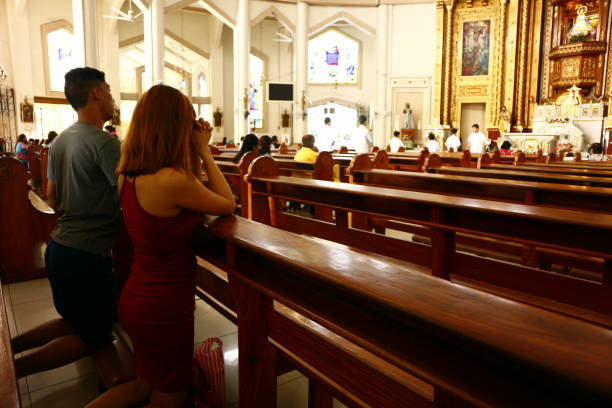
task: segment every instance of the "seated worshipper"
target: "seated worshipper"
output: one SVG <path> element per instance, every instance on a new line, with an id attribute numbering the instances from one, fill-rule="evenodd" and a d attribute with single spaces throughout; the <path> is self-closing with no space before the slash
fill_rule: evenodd
<path id="1" fill-rule="evenodd" d="M 243 155 L 250 151 L 256 151 L 259 141 L 256 135 L 252 134 L 248 134 L 247 136 L 243 137 L 243 140 L 241 144 L 240 151 L 236 155 L 233 160 L 235 163 L 239 163 Z"/>
<path id="2" fill-rule="evenodd" d="M 258 155 L 262 156 L 271 157 L 272 157 L 271 152 L 271 148 L 272 140 L 269 136 L 265 135 L 260 138 L 259 143 L 257 150 Z"/>
<path id="3" fill-rule="evenodd" d="M 590 146 L 589 150 L 590 154 L 588 158 L 589 161 L 607 161 L 608 159 L 607 155 L 603 154 L 603 148 L 601 144 L 602 143 L 594 143 Z"/>
<path id="4" fill-rule="evenodd" d="M 51 131 L 48 133 L 48 137 L 45 143 L 45 144 L 47 147 L 51 145 L 51 144 L 55 139 L 58 136 L 57 132 L 53 131 Z"/>
<path id="5" fill-rule="evenodd" d="M 404 147 L 404 144 L 400 137 L 400 132 L 398 131 L 394 131 L 393 136 L 390 141 L 389 146 L 390 144 L 390 151 L 391 153 L 395 153 L 399 152 L 400 147 Z"/>
<path id="6" fill-rule="evenodd" d="M 121 216 L 118 197 L 116 169 L 120 156 L 120 142 L 102 130 L 103 124 L 112 118 L 114 107 L 110 87 L 105 81 L 105 74 L 95 68 L 74 68 L 66 74 L 64 92 L 70 104 L 77 112 L 78 121 L 64 130 L 51 145 L 49 152 L 47 198 L 50 204 L 60 215 L 45 252 L 45 264 L 57 313 L 61 316 L 15 337 L 11 342 L 14 354 L 37 348 L 15 360 L 16 373 L 20 377 L 61 366 L 103 349 L 112 342 L 112 330 L 116 315 L 116 283 L 111 252 Z"/>
<path id="7" fill-rule="evenodd" d="M 16 150 L 16 158 L 28 168 L 28 142 L 27 138 L 25 134 L 20 134 L 17 141 Z"/>
<path id="8" fill-rule="evenodd" d="M 328 116 L 324 120 L 324 125 L 322 129 L 318 134 L 316 140 L 316 146 L 320 152 L 332 152 L 335 141 L 336 136 L 331 126 L 331 120 Z"/>
<path id="9" fill-rule="evenodd" d="M 276 136 L 272 136 L 272 144 L 274 147 L 274 148 L 278 149 L 280 146 L 280 142 L 279 144 L 278 137 Z"/>
<path id="10" fill-rule="evenodd" d="M 6 144 L 6 140 L 4 138 L 0 137 L 0 153 L 4 153 L 6 148 L 5 146 Z"/>
<path id="11" fill-rule="evenodd" d="M 426 145 L 426 146 L 430 153 L 436 153 L 440 151 L 440 147 L 439 143 L 435 140 L 435 136 L 432 132 L 428 136 L 428 140 L 429 140 Z"/>
<path id="12" fill-rule="evenodd" d="M 354 147 L 356 153 L 369 153 L 372 142 L 372 137 L 368 129 L 365 125 L 368 118 L 362 114 L 359 118 L 359 125 L 353 134 L 352 140 Z"/>
<path id="13" fill-rule="evenodd" d="M 294 158 L 295 161 L 314 163 L 317 156 L 317 152 L 313 149 L 315 149 L 315 138 L 312 134 L 308 134 L 302 137 L 302 146 L 296 154 Z"/>
<path id="14" fill-rule="evenodd" d="M 461 142 L 459 138 L 457 136 L 458 129 L 454 127 L 451 131 L 451 134 L 447 139 L 445 143 L 446 147 L 449 152 L 452 147 L 454 149 L 454 153 L 460 151 L 461 146 Z"/>
<path id="15" fill-rule="evenodd" d="M 503 155 L 511 155 L 512 153 L 512 145 L 510 141 L 507 140 L 503 142 L 500 149 L 500 154 Z"/>
<path id="16" fill-rule="evenodd" d="M 484 148 L 487 138 L 483 133 L 479 131 L 479 125 L 475 123 L 472 127 L 472 134 L 469 135 L 468 141 L 469 149 L 470 153 L 475 154 L 484 154 Z"/>
<path id="17" fill-rule="evenodd" d="M 87 407 L 122 407 L 146 405 L 150 407 L 186 407 L 188 390 L 193 383 L 194 314 L 196 285 L 196 258 L 194 248 L 195 230 L 201 222 L 201 214 L 220 215 L 231 214 L 235 208 L 234 197 L 223 175 L 215 163 L 209 148 L 213 127 L 201 118 L 196 120 L 191 101 L 179 91 L 166 85 L 155 85 L 139 98 L 123 145 L 121 160 L 117 169 L 123 220 L 134 247 L 134 260 L 129 277 L 120 297 L 118 313 L 120 324 L 132 340 L 137 378 L 110 389 Z M 202 184 L 202 161 L 208 175 L 208 188 Z"/>

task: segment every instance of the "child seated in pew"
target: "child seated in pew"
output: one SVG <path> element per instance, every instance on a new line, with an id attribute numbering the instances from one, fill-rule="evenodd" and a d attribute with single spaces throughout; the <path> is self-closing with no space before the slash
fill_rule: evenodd
<path id="1" fill-rule="evenodd" d="M 400 132 L 398 131 L 394 131 L 393 136 L 390 141 L 389 145 L 390 151 L 390 153 L 395 153 L 399 152 L 400 148 L 400 147 L 404 147 L 404 144 L 400 137 Z"/>
<path id="2" fill-rule="evenodd" d="M 234 163 L 239 163 L 242 157 L 245 154 L 250 151 L 256 151 L 258 146 L 259 140 L 255 134 L 249 134 L 244 137 L 239 151 L 236 155 L 233 160 Z"/>
<path id="3" fill-rule="evenodd" d="M 427 142 L 426 146 L 431 154 L 436 153 L 440 151 L 440 147 L 439 143 L 435 140 L 435 135 L 431 132 L 428 136 L 429 141 Z"/>
<path id="4" fill-rule="evenodd" d="M 302 146 L 296 154 L 294 158 L 295 161 L 314 163 L 316 159 L 317 155 L 317 151 L 315 149 L 315 138 L 312 134 L 308 134 L 302 137 Z"/>
<path id="5" fill-rule="evenodd" d="M 90 404 L 87 408 L 130 406 L 181 407 L 188 406 L 188 389 L 192 384 L 196 274 L 196 259 L 194 249 L 195 230 L 200 223 L 202 214 L 218 215 L 231 214 L 235 208 L 234 197 L 223 175 L 215 163 L 208 145 L 212 134 L 212 126 L 201 118 L 196 120 L 191 101 L 179 91 L 166 85 L 155 85 L 142 95 L 136 105 L 123 147 L 122 157 L 118 167 L 120 199 L 125 225 L 134 247 L 134 260 L 130 275 L 121 295 L 118 312 L 121 325 L 130 337 L 133 345 L 137 378 L 114 387 Z M 208 176 L 209 189 L 202 184 L 202 161 Z"/>
<path id="6" fill-rule="evenodd" d="M 459 152 L 461 147 L 461 142 L 457 136 L 458 129 L 456 128 L 451 129 L 451 134 L 447 139 L 445 143 L 446 147 L 449 152 L 453 149 L 452 151 L 455 152 Z"/>
<path id="7" fill-rule="evenodd" d="M 16 158 L 22 163 L 23 163 L 27 170 L 28 167 L 28 142 L 27 138 L 25 134 L 20 134 L 17 141 L 16 152 Z"/>
<path id="8" fill-rule="evenodd" d="M 590 147 L 588 153 L 589 151 L 589 155 L 588 160 L 591 161 L 606 161 L 608 160 L 607 156 L 603 154 L 603 148 L 601 144 L 602 143 L 593 143 Z"/>

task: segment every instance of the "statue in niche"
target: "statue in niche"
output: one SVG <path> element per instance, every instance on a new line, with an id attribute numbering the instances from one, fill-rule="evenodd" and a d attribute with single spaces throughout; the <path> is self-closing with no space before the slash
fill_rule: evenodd
<path id="1" fill-rule="evenodd" d="M 499 125 L 499 126 L 502 132 L 508 132 L 510 131 L 509 120 L 509 112 L 508 112 L 506 107 L 502 106 L 500 110 L 499 119 L 498 117 Z"/>
<path id="2" fill-rule="evenodd" d="M 404 117 L 404 129 L 415 129 L 414 123 L 413 114 L 412 110 L 410 106 L 410 103 L 406 103 L 403 111 Z"/>

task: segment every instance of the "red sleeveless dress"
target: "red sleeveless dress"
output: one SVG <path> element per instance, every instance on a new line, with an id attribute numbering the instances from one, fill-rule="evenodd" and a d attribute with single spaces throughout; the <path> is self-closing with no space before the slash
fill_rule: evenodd
<path id="1" fill-rule="evenodd" d="M 134 260 L 130 275 L 121 295 L 118 308 L 120 324 L 132 339 L 137 374 L 160 392 L 176 392 L 187 388 L 192 382 L 192 365 L 194 341 L 195 280 L 196 262 L 194 248 L 195 230 L 202 219 L 199 213 L 183 210 L 178 216 L 166 218 L 156 217 L 143 210 L 138 202 L 135 189 L 136 179 L 129 181 L 126 177 L 120 196 L 123 218 L 134 248 Z"/>

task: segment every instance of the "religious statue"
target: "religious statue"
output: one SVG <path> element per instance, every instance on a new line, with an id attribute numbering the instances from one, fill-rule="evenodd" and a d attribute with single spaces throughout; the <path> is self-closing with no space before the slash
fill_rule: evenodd
<path id="1" fill-rule="evenodd" d="M 510 131 L 509 127 L 509 114 L 506 107 L 502 106 L 500 110 L 500 113 L 498 118 L 499 126 L 500 130 L 503 132 L 508 132 Z"/>
<path id="2" fill-rule="evenodd" d="M 214 127 L 222 127 L 223 125 L 222 121 L 223 119 L 223 114 L 220 110 L 218 106 L 217 109 L 215 113 L 213 115 L 213 119 Z"/>
<path id="3" fill-rule="evenodd" d="M 286 109 L 283 114 L 281 116 L 281 127 L 284 128 L 289 128 L 290 126 L 290 115 Z"/>
<path id="4" fill-rule="evenodd" d="M 405 109 L 403 110 L 404 118 L 404 129 L 415 129 L 413 117 L 413 113 L 409 103 L 405 103 Z"/>

